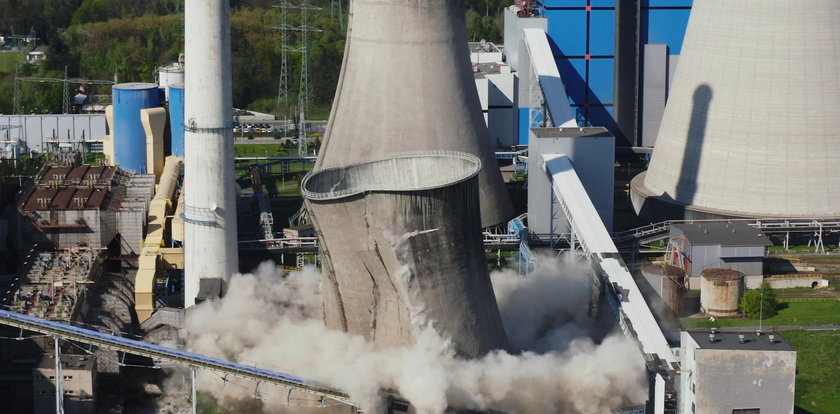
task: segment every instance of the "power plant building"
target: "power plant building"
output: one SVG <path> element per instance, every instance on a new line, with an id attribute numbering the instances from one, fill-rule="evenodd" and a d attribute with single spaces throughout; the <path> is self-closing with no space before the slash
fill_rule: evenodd
<path id="1" fill-rule="evenodd" d="M 21 248 L 27 248 L 36 243 L 60 249 L 82 246 L 95 249 L 106 248 L 119 233 L 121 237 L 121 251 L 125 253 L 138 252 L 149 201 L 154 191 L 154 176 L 128 174 L 115 167 L 82 165 L 77 167 L 63 166 L 47 166 L 38 173 L 33 184 L 22 193 L 18 201 L 19 212 L 17 228 L 21 237 L 17 244 Z"/>
<path id="2" fill-rule="evenodd" d="M 672 257 L 672 264 L 683 268 L 689 278 L 689 286 L 693 289 L 698 289 L 703 270 L 710 269 L 733 269 L 744 273 L 747 277 L 747 288 L 758 288 L 763 280 L 763 260 L 768 247 L 774 244 L 762 231 L 743 223 L 702 222 L 688 224 L 675 224 L 671 226 L 669 238 L 669 253 Z"/>
<path id="3" fill-rule="evenodd" d="M 734 413 L 789 414 L 793 412 L 797 354 L 779 333 L 758 335 L 754 333 L 693 331 L 681 333 L 681 370 L 678 414 L 709 413 Z"/>
<path id="4" fill-rule="evenodd" d="M 518 73 L 519 82 L 524 82 L 528 77 L 528 69 L 520 64 L 522 30 L 528 28 L 543 29 L 550 40 L 552 59 L 559 70 L 563 84 L 543 85 L 544 94 L 566 94 L 574 116 L 580 126 L 605 126 L 617 139 L 617 146 L 651 146 L 655 141 L 655 136 L 669 92 L 669 85 L 682 48 L 683 37 L 693 0 L 545 0 L 536 2 L 532 8 L 513 6 L 505 12 L 505 53 L 507 61 Z M 520 145 L 528 144 L 528 129 L 534 126 L 531 119 L 532 103 L 520 91 L 518 120 Z"/>
<path id="5" fill-rule="evenodd" d="M 606 228 L 611 230 L 613 222 L 614 177 L 613 173 L 615 138 L 604 128 L 595 127 L 579 128 L 564 128 L 534 128 L 530 130 L 529 160 L 540 160 L 545 154 L 564 154 L 574 164 L 574 168 Z M 528 227 L 532 233 L 540 235 L 569 233 L 568 224 L 560 223 L 555 219 L 552 223 L 552 218 L 560 215 L 552 195 L 551 184 L 547 175 L 541 173 L 541 167 L 532 166 L 528 178 Z"/>
<path id="6" fill-rule="evenodd" d="M 840 10 L 840 2 L 816 1 L 804 7 L 798 2 L 748 0 L 735 2 L 708 0 L 697 2 L 692 11 L 681 55 L 648 171 L 633 179 L 631 196 L 636 211 L 647 220 L 746 217 L 822 218 L 840 216 L 840 186 L 830 173 L 840 162 L 840 118 L 837 113 L 840 97 L 837 93 L 837 75 L 840 71 L 840 52 L 834 47 L 840 40 L 840 27 L 834 23 Z"/>

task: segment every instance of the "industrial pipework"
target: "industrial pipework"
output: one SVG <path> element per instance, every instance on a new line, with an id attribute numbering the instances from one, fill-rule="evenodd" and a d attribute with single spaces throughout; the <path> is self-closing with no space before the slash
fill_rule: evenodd
<path id="1" fill-rule="evenodd" d="M 231 61 L 230 40 L 230 7 L 228 1 L 185 0 L 185 52 L 190 64 L 185 66 L 185 185 L 186 189 L 184 217 L 185 225 L 185 308 L 194 305 L 201 279 L 227 279 L 238 269 L 236 208 L 234 186 L 234 155 L 232 125 Z"/>
<path id="2" fill-rule="evenodd" d="M 471 154 L 441 151 L 409 154 L 340 168 L 324 169 L 307 174 L 301 185 L 319 238 L 326 277 L 323 287 L 325 319 L 328 327 L 363 336 L 378 347 L 406 345 L 413 343 L 421 329 L 431 326 L 445 337 L 451 338 L 457 352 L 463 357 L 479 357 L 492 349 L 506 349 L 507 341 L 489 276 L 478 217 L 480 160 Z"/>
<path id="3" fill-rule="evenodd" d="M 165 249 L 165 240 L 166 218 L 171 209 L 181 171 L 183 158 L 171 156 L 166 158 L 166 161 L 157 191 L 150 204 L 148 219 L 148 231 L 140 252 L 138 269 L 135 281 L 135 310 L 141 323 L 150 317 L 154 311 L 154 287 L 158 269 L 162 262 L 168 262 L 171 267 L 180 267 L 179 263 L 183 257 L 180 253 L 180 249 Z"/>
<path id="4" fill-rule="evenodd" d="M 465 152 L 478 156 L 484 167 L 479 174 L 481 221 L 485 227 L 503 223 L 512 217 L 512 207 L 493 153 L 492 143 L 483 118 L 471 66 L 467 44 L 463 1 L 438 0 L 391 1 L 371 0 L 356 0 L 351 3 L 350 21 L 343 64 L 329 122 L 316 165 L 315 170 L 368 162 L 404 152 L 445 150 Z"/>

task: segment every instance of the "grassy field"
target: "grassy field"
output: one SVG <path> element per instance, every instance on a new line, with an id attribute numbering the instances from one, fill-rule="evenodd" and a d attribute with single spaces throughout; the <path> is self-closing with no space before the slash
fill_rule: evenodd
<path id="1" fill-rule="evenodd" d="M 796 413 L 829 414 L 840 414 L 840 357 L 840 331 L 785 331 L 783 336 L 797 351 L 796 406 Z"/>
<path id="2" fill-rule="evenodd" d="M 840 301 L 833 300 L 831 301 L 818 301 L 800 302 L 780 303 L 777 315 L 763 320 L 763 326 L 800 326 L 817 325 L 840 324 Z M 759 326 L 759 319 L 738 318 L 728 319 L 718 318 L 713 326 L 720 327 Z M 684 328 L 705 328 L 710 327 L 708 320 L 704 318 L 682 318 Z"/>
<path id="3" fill-rule="evenodd" d="M 276 144 L 236 144 L 235 147 L 236 157 L 248 157 L 271 156 L 288 156 L 289 152 L 283 149 L 282 145 Z"/>
<path id="4" fill-rule="evenodd" d="M 0 54 L 0 72 L 7 73 L 14 72 L 18 64 L 24 63 L 24 53 L 17 51 L 2 51 Z"/>

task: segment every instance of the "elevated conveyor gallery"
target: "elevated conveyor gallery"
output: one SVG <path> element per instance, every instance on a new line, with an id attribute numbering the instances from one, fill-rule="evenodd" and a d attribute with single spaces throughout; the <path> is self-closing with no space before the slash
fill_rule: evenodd
<path id="1" fill-rule="evenodd" d="M 524 50 L 526 51 L 522 68 L 529 71 L 527 74 L 523 73 L 521 82 L 528 85 L 528 89 L 519 93 L 523 100 L 527 98 L 531 100 L 530 106 L 532 110 L 541 106 L 545 108 L 545 118 L 542 124 L 535 125 L 533 115 L 531 127 L 540 126 L 555 126 L 578 127 L 577 121 L 573 111 L 562 79 L 556 63 L 545 31 L 538 29 L 523 29 Z"/>
<path id="2" fill-rule="evenodd" d="M 545 154 L 538 160 L 539 166 L 548 176 L 556 200 L 571 229 L 573 247 L 577 242 L 590 261 L 593 267 L 605 281 L 608 299 L 615 312 L 622 330 L 628 335 L 636 339 L 640 345 L 650 372 L 654 374 L 653 403 L 657 412 L 664 412 L 666 396 L 666 378 L 672 378 L 673 373 L 678 369 L 678 362 L 653 314 L 629 271 L 625 266 L 614 243 L 582 184 L 568 156 L 557 154 Z"/>
<path id="3" fill-rule="evenodd" d="M 169 361 L 195 368 L 200 368 L 281 386 L 291 390 L 300 391 L 354 406 L 346 393 L 314 382 L 290 375 L 235 363 L 221 359 L 214 358 L 108 334 L 60 323 L 45 320 L 0 309 L 0 324 L 57 337 L 62 339 L 100 347 L 159 360 Z"/>

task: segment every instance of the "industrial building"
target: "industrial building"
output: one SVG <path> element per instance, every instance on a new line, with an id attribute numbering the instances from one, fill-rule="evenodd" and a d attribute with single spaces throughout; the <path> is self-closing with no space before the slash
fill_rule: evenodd
<path id="1" fill-rule="evenodd" d="M 837 161 L 831 109 L 835 90 L 806 82 L 807 96 L 819 96 L 821 105 L 792 98 L 790 58 L 803 58 L 801 40 L 790 31 L 758 25 L 757 9 L 792 28 L 840 9 L 824 1 L 807 12 L 781 1 L 730 4 L 719 0 L 569 0 L 519 1 L 505 12 L 505 45 L 466 42 L 461 2 L 393 2 L 354 0 L 339 87 L 315 168 L 301 184 L 309 224 L 284 229 L 286 238 L 314 237 L 322 267 L 325 323 L 330 328 L 364 337 L 378 348 L 409 345 L 416 341 L 418 315 L 435 322 L 434 327 L 451 339 L 457 355 L 470 359 L 509 346 L 489 279 L 484 243 L 498 235 L 519 250 L 520 269 L 532 268 L 535 248 L 561 250 L 588 265 L 605 314 L 639 344 L 651 384 L 648 413 L 791 412 L 797 353 L 777 334 L 681 332 L 664 329 L 659 305 L 680 316 L 688 289 L 700 289 L 700 312 L 713 317 L 737 317 L 743 290 L 760 286 L 769 236 L 745 222 L 704 221 L 668 223 L 665 261 L 638 267 L 626 264 L 613 236 L 617 148 L 655 147 L 649 171 L 633 179 L 632 201 L 644 218 L 695 217 L 836 217 L 837 188 L 824 172 Z M 51 320 L 72 320 L 84 304 L 84 296 L 99 267 L 99 250 L 119 244 L 120 258 L 136 267 L 133 310 L 145 330 L 184 316 L 168 306 L 187 308 L 224 294 L 228 277 L 239 269 L 237 196 L 233 165 L 233 122 L 240 113 L 231 110 L 230 5 L 187 0 L 185 26 L 188 61 L 159 68 L 158 83 L 115 84 L 101 139 L 106 165 L 51 165 L 42 170 L 17 203 L 22 218 L 14 228 L 30 227 L 18 244 L 87 252 L 71 263 L 52 252 L 37 252 L 18 286 L 6 299 L 15 312 Z M 493 155 L 493 148 L 513 148 L 507 155 L 528 163 L 527 214 L 514 219 L 508 192 Z M 63 359 L 79 364 L 81 384 L 64 384 L 87 405 L 95 392 L 95 363 Z M 256 172 L 261 237 L 274 242 L 272 210 Z M 33 375 L 36 406 L 49 404 L 50 373 L 47 360 Z M 808 73 L 825 83 L 837 70 L 829 52 Z M 811 29 L 815 37 L 835 38 L 840 28 Z M 760 68 L 762 58 L 774 63 L 772 70 Z M 741 20 L 754 30 L 742 34 Z M 783 47 L 767 48 L 768 38 Z M 17 125 L 32 129 L 28 118 Z M 507 223 L 508 234 L 495 234 Z"/>
<path id="2" fill-rule="evenodd" d="M 34 409 L 34 413 L 49 413 L 56 412 L 56 392 L 55 381 L 61 381 L 64 394 L 64 401 L 63 412 L 67 414 L 94 414 L 96 406 L 97 371 L 96 358 L 91 355 L 77 355 L 67 354 L 61 356 L 60 362 L 61 366 L 60 372 L 61 378 L 56 378 L 56 362 L 54 357 L 50 355 L 44 355 L 37 367 L 33 369 L 32 377 Z"/>
<path id="3" fill-rule="evenodd" d="M 730 332 L 689 331 L 681 333 L 681 389 L 679 407 L 679 414 L 708 413 L 753 413 L 788 414 L 793 412 L 797 353 L 778 333 Z"/>
<path id="4" fill-rule="evenodd" d="M 32 151 L 39 153 L 48 152 L 58 153 L 95 152 L 102 152 L 102 141 L 107 132 L 106 118 L 104 114 L 32 114 L 28 115 L 0 115 L 0 158 L 15 159 Z"/>
<path id="5" fill-rule="evenodd" d="M 730 223 L 722 222 L 699 222 L 688 224 L 676 224 L 671 226 L 668 251 L 670 264 L 682 268 L 688 276 L 688 286 L 692 289 L 698 289 L 702 272 L 708 269 L 731 269 L 741 271 L 746 277 L 746 287 L 753 289 L 760 287 L 764 275 L 763 262 L 768 247 L 773 245 L 770 239 L 761 231 L 741 222 Z"/>
<path id="6" fill-rule="evenodd" d="M 126 173 L 116 167 L 81 165 L 76 167 L 68 166 L 47 165 L 38 174 L 28 188 L 24 189 L 17 203 L 20 214 L 17 219 L 18 237 L 17 248 L 26 249 L 38 243 L 43 248 L 51 247 L 63 249 L 81 246 L 96 249 L 106 248 L 118 237 L 119 249 L 126 254 L 137 254 L 143 234 L 148 203 L 154 192 L 154 176 Z"/>
<path id="7" fill-rule="evenodd" d="M 682 50 L 683 37 L 693 1 L 685 0 L 616 1 L 612 0 L 544 0 L 531 2 L 521 0 L 505 11 L 504 46 L 505 59 L 517 74 L 517 80 L 521 86 L 518 95 L 518 144 L 527 146 L 529 129 L 535 126 L 545 126 L 546 118 L 534 117 L 533 110 L 543 103 L 533 99 L 528 87 L 532 77 L 524 55 L 526 47 L 522 45 L 523 29 L 542 30 L 551 48 L 547 57 L 558 72 L 563 84 L 546 84 L 544 77 L 538 76 L 544 95 L 559 94 L 572 109 L 572 117 L 579 126 L 606 127 L 616 138 L 617 147 L 653 146 L 665 105 L 670 93 L 670 84 Z M 553 118 L 553 125 L 562 125 Z"/>
<path id="8" fill-rule="evenodd" d="M 16 312 L 49 320 L 68 321 L 77 320 L 85 305 L 86 297 L 101 275 L 103 255 L 97 250 L 76 248 L 60 251 L 40 252 L 32 251 L 26 258 L 26 267 L 23 273 L 15 279 L 3 299 L 1 304 Z"/>
<path id="9" fill-rule="evenodd" d="M 538 159 L 547 154 L 565 154 L 575 166 L 575 170 L 607 229 L 612 229 L 614 186 L 613 170 L 615 141 L 613 136 L 603 127 L 571 128 L 533 128 L 530 132 L 529 159 Z M 555 207 L 548 179 L 544 174 L 528 174 L 528 227 L 532 234 L 541 235 L 568 233 L 568 228 L 558 227 L 559 223 L 549 224 L 549 220 L 552 215 L 552 211 Z"/>

